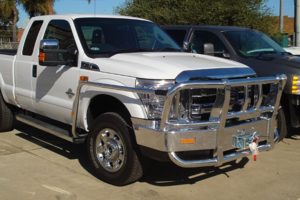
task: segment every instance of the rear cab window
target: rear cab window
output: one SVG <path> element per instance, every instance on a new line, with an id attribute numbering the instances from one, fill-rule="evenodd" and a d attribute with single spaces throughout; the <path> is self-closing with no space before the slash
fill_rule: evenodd
<path id="1" fill-rule="evenodd" d="M 37 36 L 38 36 L 40 30 L 43 23 L 42 19 L 37 21 L 34 21 L 31 26 L 27 34 L 23 48 L 22 54 L 26 56 L 31 56 L 33 53 L 34 47 L 37 40 Z"/>

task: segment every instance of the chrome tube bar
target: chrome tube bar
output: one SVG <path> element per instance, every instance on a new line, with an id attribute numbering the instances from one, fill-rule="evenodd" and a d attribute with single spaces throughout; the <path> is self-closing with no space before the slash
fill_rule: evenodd
<path id="1" fill-rule="evenodd" d="M 224 140 L 229 138 L 225 135 L 226 123 L 228 119 L 237 118 L 244 120 L 250 119 L 256 121 L 263 113 L 267 112 L 271 113 L 271 117 L 263 120 L 270 122 L 268 126 L 268 144 L 265 146 L 260 146 L 261 149 L 270 149 L 273 145 L 273 136 L 275 128 L 278 109 L 282 92 L 285 85 L 286 79 L 286 75 L 281 75 L 274 77 L 265 77 L 251 78 L 227 80 L 228 79 L 212 81 L 189 81 L 177 84 L 166 93 L 163 111 L 158 125 L 149 129 L 145 128 L 148 130 L 147 134 L 152 134 L 151 129 L 155 132 L 154 137 L 157 138 L 160 144 L 166 145 L 166 149 L 168 149 L 168 141 L 160 141 L 163 139 L 168 140 L 168 134 L 174 134 L 178 129 L 184 134 L 184 130 L 188 130 L 207 126 L 216 136 L 214 155 L 213 159 L 203 160 L 184 160 L 178 157 L 174 151 L 169 151 L 169 158 L 176 164 L 183 167 L 217 166 L 229 160 L 238 158 L 244 155 L 237 152 L 231 155 L 224 155 Z M 194 90 L 196 89 L 216 89 L 217 93 L 215 102 L 212 108 L 209 119 L 206 121 L 185 121 L 171 120 L 169 114 L 173 103 L 175 102 L 174 108 L 178 109 L 179 107 L 181 91 L 186 90 Z M 72 136 L 77 139 L 79 136 L 77 132 L 77 121 L 79 105 L 82 89 L 85 86 L 89 86 L 116 91 L 128 92 L 135 94 L 141 93 L 148 94 L 158 94 L 157 91 L 148 89 L 142 89 L 131 87 L 120 86 L 98 83 L 80 81 L 78 87 L 73 107 Z M 228 112 L 230 106 L 231 92 L 232 87 L 244 87 L 245 91 L 244 102 L 240 111 L 236 112 Z M 278 88 L 275 103 L 269 106 L 262 105 L 263 99 L 263 93 L 262 89 L 264 84 L 275 84 Z M 250 103 L 249 96 L 249 90 L 248 86 L 258 86 L 258 101 L 250 108 L 248 108 Z M 162 137 L 157 133 L 163 133 L 166 137 Z M 207 134 L 207 137 L 212 137 L 213 134 Z M 178 118 L 178 113 L 176 110 L 175 113 Z M 213 140 L 209 142 L 213 145 Z M 169 132 L 170 129 L 172 133 Z"/>

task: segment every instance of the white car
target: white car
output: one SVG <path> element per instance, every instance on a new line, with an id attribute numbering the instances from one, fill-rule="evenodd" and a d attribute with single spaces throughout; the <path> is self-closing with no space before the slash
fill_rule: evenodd
<path id="1" fill-rule="evenodd" d="M 299 56 L 300 56 L 300 47 L 286 47 L 288 48 L 284 48 L 284 50 L 294 55 Z"/>
<path id="2" fill-rule="evenodd" d="M 138 180 L 143 174 L 141 156 L 149 156 L 157 160 L 168 159 L 178 166 L 188 168 L 192 167 L 215 166 L 250 155 L 249 143 L 256 142 L 254 152 L 272 149 L 274 141 L 274 132 L 276 132 L 276 118 L 281 95 L 286 79 L 284 75 L 269 77 L 257 77 L 252 69 L 240 63 L 210 56 L 183 53 L 176 43 L 163 31 L 151 21 L 132 17 L 83 15 L 36 16 L 32 18 L 24 33 L 17 51 L 0 50 L 0 84 L 1 88 L 0 109 L 0 131 L 12 130 L 15 119 L 72 142 L 86 142 L 90 163 L 98 177 L 111 184 L 122 185 Z"/>

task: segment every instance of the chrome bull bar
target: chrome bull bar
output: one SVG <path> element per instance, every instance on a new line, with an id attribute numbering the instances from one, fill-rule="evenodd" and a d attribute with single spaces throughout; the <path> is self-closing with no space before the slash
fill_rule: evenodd
<path id="1" fill-rule="evenodd" d="M 249 150 L 245 150 L 225 155 L 224 140 L 226 138 L 225 131 L 226 120 L 234 118 L 238 118 L 241 120 L 260 118 L 262 114 L 267 112 L 272 113 L 268 120 L 268 135 L 267 144 L 261 145 L 257 148 L 262 151 L 270 149 L 274 144 L 274 132 L 276 124 L 276 118 L 280 102 L 281 95 L 286 82 L 286 75 L 278 75 L 273 77 L 264 77 L 237 79 L 229 80 L 195 81 L 190 81 L 178 84 L 167 92 L 162 116 L 160 121 L 152 121 L 148 120 L 152 125 L 148 126 L 147 120 L 136 119 L 132 118 L 132 120 L 136 135 L 137 143 L 151 148 L 168 152 L 170 160 L 179 166 L 184 167 L 218 166 L 225 162 L 233 160 L 249 155 Z M 200 122 L 185 121 L 185 122 L 169 120 L 169 115 L 174 97 L 182 90 L 205 89 L 217 89 L 223 91 L 217 95 L 217 102 L 213 107 L 208 121 Z M 197 160 L 184 160 L 179 157 L 174 149 L 169 147 L 168 139 L 170 135 L 170 131 L 193 128 L 200 128 L 203 127 L 208 127 L 209 132 L 216 133 L 216 144 L 215 153 L 213 158 Z M 119 91 L 136 93 L 153 94 L 161 95 L 159 91 L 129 87 L 82 81 L 80 81 L 78 87 L 73 107 L 72 138 L 79 138 L 81 137 L 76 130 L 78 126 L 77 121 L 79 106 L 79 102 L 81 98 L 81 91 L 84 86 L 92 86 L 104 89 L 110 89 L 114 91 Z M 245 89 L 245 100 L 241 111 L 237 112 L 228 112 L 229 108 L 232 87 L 237 87 L 242 85 Z M 262 89 L 264 84 L 277 84 L 278 89 L 273 106 L 262 106 Z M 257 85 L 258 89 L 259 97 L 254 107 L 248 110 L 248 107 L 247 86 Z M 155 147 L 157 144 L 150 139 L 145 138 L 144 130 L 148 131 L 146 136 L 155 135 L 156 142 L 159 141 L 160 147 Z"/>
<path id="2" fill-rule="evenodd" d="M 167 132 L 175 127 L 179 128 L 186 127 L 184 128 L 193 127 L 208 127 L 216 132 L 216 142 L 217 146 L 214 158 L 199 160 L 184 160 L 177 156 L 176 152 L 172 151 L 168 152 L 170 159 L 177 165 L 181 167 L 191 167 L 214 166 L 218 166 L 226 162 L 249 155 L 250 151 L 246 149 L 226 155 L 224 155 L 225 148 L 223 148 L 225 127 L 226 120 L 234 118 L 237 118 L 241 120 L 254 119 L 258 119 L 264 113 L 269 112 L 273 114 L 269 116 L 267 144 L 261 145 L 257 148 L 261 151 L 267 150 L 273 147 L 274 143 L 274 131 L 276 127 L 276 117 L 277 115 L 281 97 L 286 81 L 286 75 L 278 75 L 274 77 L 263 77 L 244 79 L 239 79 L 204 82 L 191 82 L 181 83 L 168 92 L 161 121 L 160 126 L 162 132 Z M 213 106 L 208 122 L 195 122 L 191 123 L 187 122 L 182 123 L 169 121 L 169 115 L 174 96 L 182 90 L 189 89 L 202 89 L 204 88 L 216 88 L 224 91 L 224 93 L 218 95 L 216 99 L 221 99 L 220 104 Z M 231 93 L 231 87 L 244 86 L 245 92 L 244 102 L 241 111 L 237 112 L 228 112 L 229 108 Z M 265 84 L 277 84 L 277 95 L 276 93 L 274 104 L 269 106 L 261 106 L 263 98 L 263 93 L 262 89 Z M 259 98 L 253 108 L 249 109 L 248 108 L 249 103 L 247 90 L 249 86 L 258 85 Z"/>

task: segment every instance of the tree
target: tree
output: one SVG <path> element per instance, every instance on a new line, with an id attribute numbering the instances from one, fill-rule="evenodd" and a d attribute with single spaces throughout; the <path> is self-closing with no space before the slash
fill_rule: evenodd
<path id="1" fill-rule="evenodd" d="M 265 0 L 192 0 L 127 0 L 123 6 L 117 8 L 116 10 L 119 14 L 140 17 L 149 19 L 161 25 L 172 24 L 199 24 L 241 26 L 255 28 L 267 33 L 271 33 L 273 26 L 273 20 L 270 16 L 270 10 L 265 5 Z"/>
<path id="2" fill-rule="evenodd" d="M 16 1 L 12 0 L 2 0 L 0 6 L 0 21 L 2 25 L 11 26 L 12 26 L 12 38 L 13 42 L 16 42 L 16 24 L 18 20 L 18 12 L 16 8 Z"/>
<path id="3" fill-rule="evenodd" d="M 23 6 L 26 12 L 29 14 L 30 18 L 39 15 L 54 14 L 53 4 L 54 6 L 54 0 L 19 0 L 19 1 Z"/>
<path id="4" fill-rule="evenodd" d="M 17 30 L 16 24 L 18 20 L 18 11 L 16 7 L 18 3 L 19 4 L 23 5 L 25 11 L 29 14 L 30 18 L 39 15 L 54 14 L 55 12 L 53 6 L 55 2 L 55 0 L 0 0 L 0 24 L 5 25 L 11 25 L 13 34 L 12 35 L 13 41 L 16 42 L 16 38 Z M 86 0 L 89 4 L 92 0 Z"/>

